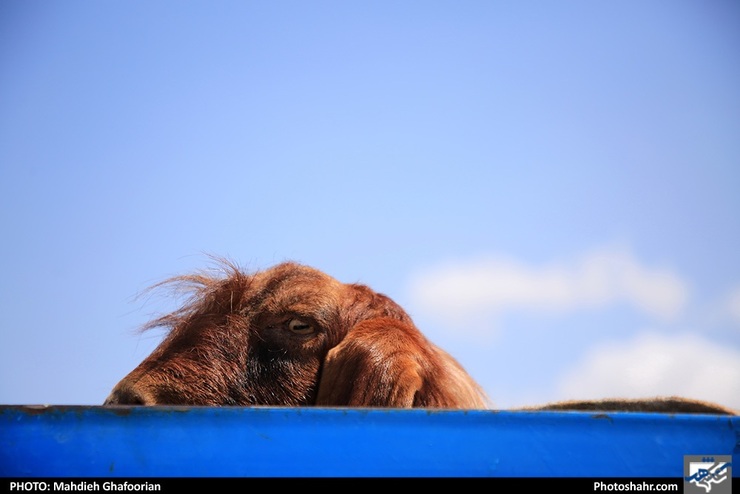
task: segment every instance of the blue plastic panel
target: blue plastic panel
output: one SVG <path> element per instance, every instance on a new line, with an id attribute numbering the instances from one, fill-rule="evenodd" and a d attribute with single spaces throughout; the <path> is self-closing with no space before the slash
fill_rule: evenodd
<path id="1" fill-rule="evenodd" d="M 643 477 L 683 477 L 683 455 L 732 455 L 734 465 L 740 465 L 740 417 L 622 413 L 391 410 L 377 409 L 143 407 L 119 408 L 62 406 L 42 407 L 0 406 L 0 475 L 7 477 L 70 477 L 267 476 L 364 476 Z"/>

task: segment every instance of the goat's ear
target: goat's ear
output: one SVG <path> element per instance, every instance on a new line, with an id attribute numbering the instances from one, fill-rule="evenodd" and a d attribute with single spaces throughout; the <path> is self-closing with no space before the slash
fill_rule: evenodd
<path id="1" fill-rule="evenodd" d="M 418 330 L 408 323 L 385 317 L 364 320 L 351 329 L 342 341 L 328 352 L 323 365 L 316 401 L 317 406 L 385 407 L 406 408 L 412 407 L 423 383 L 422 366 L 419 360 L 424 351 L 417 335 Z"/>

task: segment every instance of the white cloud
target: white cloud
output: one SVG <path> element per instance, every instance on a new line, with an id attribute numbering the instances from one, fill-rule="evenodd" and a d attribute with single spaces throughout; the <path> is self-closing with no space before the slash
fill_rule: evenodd
<path id="1" fill-rule="evenodd" d="M 740 285 L 731 290 L 725 301 L 724 311 L 733 323 L 740 324 Z"/>
<path id="2" fill-rule="evenodd" d="M 508 311 L 539 311 L 560 312 L 603 307 L 619 303 L 627 303 L 636 309 L 663 320 L 675 318 L 683 309 L 688 298 L 688 284 L 674 272 L 666 268 L 650 267 L 641 264 L 629 251 L 622 249 L 605 249 L 592 252 L 571 262 L 556 262 L 542 266 L 534 266 L 512 259 L 492 257 L 436 267 L 414 277 L 411 282 L 411 297 L 418 309 L 432 315 L 443 318 L 447 322 L 470 319 L 484 314 L 493 316 Z"/>
<path id="3" fill-rule="evenodd" d="M 580 362 L 563 375 L 558 384 L 556 400 L 573 399 L 594 399 L 610 397 L 633 398 L 674 395 L 715 402 L 736 409 L 740 409 L 740 351 L 692 334 L 674 336 L 645 333 L 628 342 L 603 344 L 596 347 Z"/>

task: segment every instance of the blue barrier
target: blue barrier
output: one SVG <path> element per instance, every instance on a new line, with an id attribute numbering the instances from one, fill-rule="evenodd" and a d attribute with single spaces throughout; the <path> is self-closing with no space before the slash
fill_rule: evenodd
<path id="1" fill-rule="evenodd" d="M 0 475 L 4 477 L 230 477 L 255 476 L 280 477 L 404 476 L 591 477 L 682 477 L 684 455 L 732 455 L 733 464 L 740 465 L 740 417 L 630 413 L 554 412 L 296 408 L 116 407 L 60 406 L 0 406 Z"/>

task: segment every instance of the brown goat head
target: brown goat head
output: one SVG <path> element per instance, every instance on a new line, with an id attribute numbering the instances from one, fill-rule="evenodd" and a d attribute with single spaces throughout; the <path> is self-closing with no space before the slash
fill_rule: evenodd
<path id="1" fill-rule="evenodd" d="M 313 268 L 288 261 L 261 272 L 246 273 L 233 265 L 224 262 L 225 276 L 194 275 L 175 278 L 171 282 L 192 289 L 192 299 L 177 311 L 153 321 L 147 327 L 167 327 L 170 331 L 157 348 L 136 368 L 116 385 L 104 404 L 155 405 L 221 405 L 324 406 L 486 408 L 487 399 L 481 389 L 455 360 L 424 337 L 403 309 L 389 298 L 363 285 L 342 283 Z"/>

